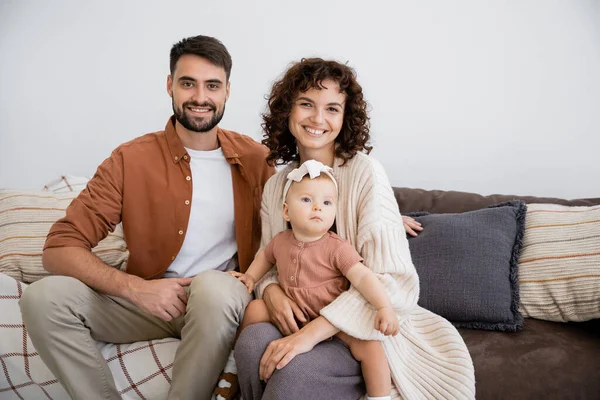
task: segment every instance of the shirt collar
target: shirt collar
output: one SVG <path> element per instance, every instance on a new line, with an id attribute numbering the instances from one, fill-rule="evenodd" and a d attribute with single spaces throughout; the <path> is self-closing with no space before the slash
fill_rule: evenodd
<path id="1" fill-rule="evenodd" d="M 185 156 L 187 156 L 187 153 L 176 131 L 175 126 L 175 116 L 172 116 L 167 123 L 165 129 L 165 134 L 171 157 L 174 163 L 178 163 Z"/>
<path id="2" fill-rule="evenodd" d="M 188 157 L 187 153 L 175 129 L 175 116 L 172 115 L 166 125 L 165 130 L 166 138 L 173 162 L 177 163 L 185 157 Z M 226 159 L 230 162 L 236 162 L 243 154 L 243 150 L 236 141 L 231 132 L 223 130 L 217 126 L 217 139 Z"/>
<path id="3" fill-rule="evenodd" d="M 244 150 L 238 142 L 240 140 L 235 137 L 233 133 L 222 129 L 218 127 L 217 134 L 217 138 L 226 158 L 231 162 L 235 162 L 235 159 L 239 159 L 243 154 Z"/>

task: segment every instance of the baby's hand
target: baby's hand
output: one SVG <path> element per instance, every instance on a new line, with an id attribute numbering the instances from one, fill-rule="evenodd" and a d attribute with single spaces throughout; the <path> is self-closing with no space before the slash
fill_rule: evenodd
<path id="1" fill-rule="evenodd" d="M 255 279 L 250 275 L 241 273 L 236 271 L 229 271 L 228 273 L 233 276 L 237 278 L 248 288 L 248 292 L 251 294 L 255 283 Z"/>
<path id="2" fill-rule="evenodd" d="M 399 322 L 396 314 L 391 307 L 385 307 L 378 309 L 375 318 L 375 324 L 374 328 L 382 333 L 387 336 L 394 336 L 398 334 L 399 330 Z"/>

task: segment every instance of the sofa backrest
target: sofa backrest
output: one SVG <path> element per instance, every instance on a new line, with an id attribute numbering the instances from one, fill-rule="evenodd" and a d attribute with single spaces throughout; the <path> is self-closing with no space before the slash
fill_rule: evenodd
<path id="1" fill-rule="evenodd" d="M 593 198 L 569 200 L 556 198 L 551 198 L 528 196 L 504 195 L 496 194 L 485 196 L 474 193 L 454 191 L 428 190 L 399 187 L 393 187 L 394 193 L 400 209 L 401 213 L 405 213 L 421 211 L 426 211 L 432 213 L 458 213 L 480 209 L 488 206 L 516 199 L 522 200 L 526 203 L 545 203 L 558 204 L 572 206 L 590 206 L 600 204 L 600 198 Z"/>

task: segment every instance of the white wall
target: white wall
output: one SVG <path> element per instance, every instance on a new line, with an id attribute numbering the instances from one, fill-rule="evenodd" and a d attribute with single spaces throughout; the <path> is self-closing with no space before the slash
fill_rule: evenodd
<path id="1" fill-rule="evenodd" d="M 232 94 L 221 126 L 260 138 L 260 117 L 270 85 L 290 62 L 304 56 L 321 56 L 346 61 L 356 69 L 372 108 L 373 155 L 385 165 L 393 185 L 465 191 L 581 197 L 600 197 L 598 151 L 600 147 L 600 2 L 596 1 L 347 1 L 209 1 L 167 2 L 132 1 L 0 0 L 0 187 L 39 188 L 62 174 L 92 175 L 97 165 L 119 144 L 147 132 L 163 129 L 172 109 L 165 88 L 170 46 L 181 38 L 198 34 L 214 35 L 224 42 L 233 56 Z"/>

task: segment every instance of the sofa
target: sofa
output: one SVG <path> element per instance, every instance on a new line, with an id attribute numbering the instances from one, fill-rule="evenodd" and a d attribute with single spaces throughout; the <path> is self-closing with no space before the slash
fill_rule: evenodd
<path id="1" fill-rule="evenodd" d="M 461 328 L 459 330 L 469 350 L 475 367 L 476 389 L 476 399 L 600 399 L 600 318 L 582 322 L 554 322 L 525 317 L 522 330 L 518 332 L 508 332 Z M 527 204 L 543 203 L 592 207 L 600 204 L 600 198 L 570 200 L 540 197 L 495 195 L 485 196 L 466 192 L 394 188 L 394 192 L 400 208 L 404 214 L 423 211 L 434 213 L 463 213 L 516 199 L 522 200 Z M 595 262 L 595 271 L 600 277 L 600 263 Z M 591 251 L 600 254 L 600 245 Z M 596 299 L 596 310 L 600 305 L 600 300 Z"/>
<path id="2" fill-rule="evenodd" d="M 493 329 L 504 324 L 492 324 L 490 329 L 469 329 L 457 324 L 471 354 L 475 367 L 477 399 L 600 399 L 600 319 L 595 318 L 584 322 L 556 322 L 527 318 L 514 329 Z M 48 224 L 59 217 L 68 203 L 77 193 L 77 188 L 64 177 L 56 187 L 47 187 L 45 192 L 31 193 L 0 192 L 0 367 L 0 399 L 64 399 L 68 397 L 60 385 L 41 361 L 29 338 L 21 318 L 18 301 L 27 287 L 27 283 L 43 277 L 44 273 L 40 268 L 41 264 L 31 265 L 31 259 L 41 259 L 42 232 L 30 235 L 8 230 L 7 226 L 15 226 L 15 219 L 28 218 L 37 227 L 43 219 Z M 178 343 L 176 337 L 124 345 L 98 343 L 124 399 L 160 399 L 166 397 L 171 377 L 173 357 Z M 561 204 L 567 206 L 593 207 L 600 204 L 600 198 L 572 200 L 496 195 L 486 196 L 470 193 L 447 191 L 430 191 L 406 188 L 393 188 L 402 213 L 425 212 L 450 215 L 466 213 L 519 198 L 528 204 L 537 203 Z M 105 261 L 118 268 L 126 268 L 126 248 L 123 237 L 116 231 L 98 254 L 107 257 Z M 37 237 L 37 242 L 22 249 L 16 248 L 30 237 Z M 32 205 L 26 204 L 27 200 L 52 202 Z M 55 214 L 41 216 L 51 209 Z M 519 300 L 514 293 L 511 301 Z M 23 266 L 13 267 L 20 262 Z"/>

